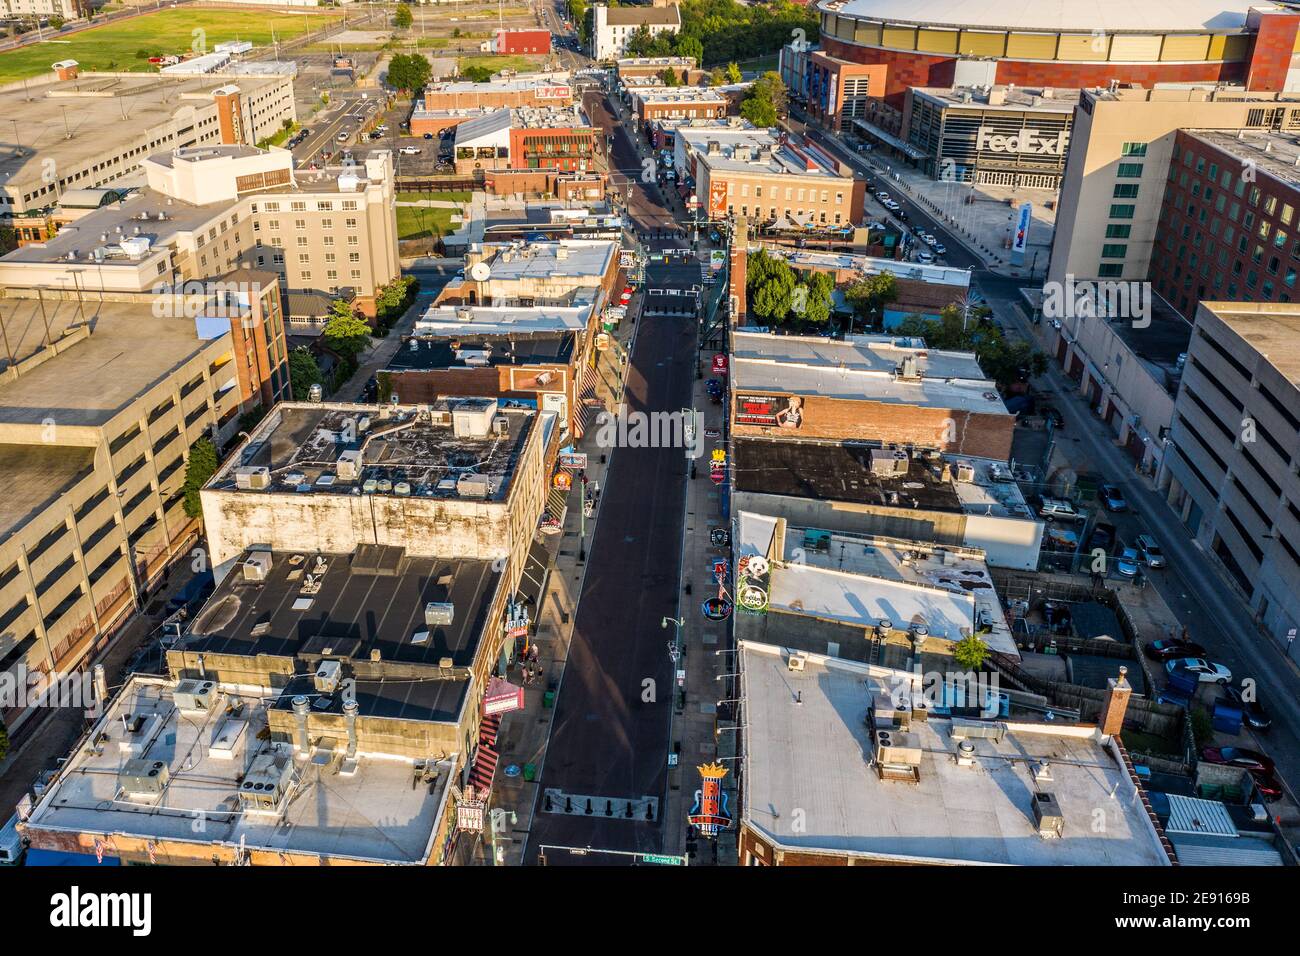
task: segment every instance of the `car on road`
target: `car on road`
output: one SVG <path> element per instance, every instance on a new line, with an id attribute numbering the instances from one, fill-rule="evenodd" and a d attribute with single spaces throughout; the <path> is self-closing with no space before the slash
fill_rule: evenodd
<path id="1" fill-rule="evenodd" d="M 1121 576 L 1133 578 L 1137 575 L 1139 568 L 1139 557 L 1135 548 L 1131 547 L 1125 547 L 1117 558 L 1116 565 L 1117 570 Z"/>
<path id="2" fill-rule="evenodd" d="M 941 256 L 946 255 L 947 250 L 945 245 L 941 242 L 936 242 L 933 247 L 934 254 Z"/>
<path id="3" fill-rule="evenodd" d="M 1274 761 L 1262 753 L 1245 748 L 1227 747 L 1210 747 L 1202 749 L 1201 758 L 1208 763 L 1239 768 L 1249 772 L 1257 787 L 1266 798 L 1275 799 L 1282 795 L 1282 786 L 1276 775 Z"/>
<path id="4" fill-rule="evenodd" d="M 1061 520 L 1076 521 L 1083 517 L 1070 502 L 1062 499 L 1043 496 L 1040 500 L 1040 505 L 1038 511 L 1040 517 L 1050 520 Z"/>
<path id="5" fill-rule="evenodd" d="M 1159 661 L 1175 660 L 1192 656 L 1203 656 L 1208 652 L 1202 647 L 1195 643 L 1172 639 L 1163 639 L 1147 643 L 1143 650 L 1145 656 L 1150 660 Z"/>
<path id="6" fill-rule="evenodd" d="M 411 146 L 402 146 L 399 151 L 403 155 L 419 155 L 422 151 L 419 147 Z"/>
<path id="7" fill-rule="evenodd" d="M 434 138 L 434 134 L 431 132 L 427 132 L 422 135 L 425 140 L 431 140 Z"/>
<path id="8" fill-rule="evenodd" d="M 1241 708 L 1244 722 L 1253 729 L 1261 731 L 1266 731 L 1271 728 L 1271 718 L 1263 706 L 1253 694 L 1248 700 L 1242 688 L 1226 684 L 1223 688 L 1223 698 L 1235 706 Z"/>
<path id="9" fill-rule="evenodd" d="M 1186 656 L 1166 661 L 1166 670 L 1171 674 L 1177 670 L 1181 669 L 1196 675 L 1200 683 L 1217 683 L 1223 685 L 1228 684 L 1232 678 L 1231 671 L 1224 665 L 1210 661 L 1203 657 L 1196 657 Z"/>
<path id="10" fill-rule="evenodd" d="M 922 250 L 917 253 L 917 261 L 922 264 L 933 264 L 935 260 L 934 254 L 927 250 Z"/>
<path id="11" fill-rule="evenodd" d="M 937 238 L 930 233 L 922 230 L 917 233 L 918 237 L 927 245 L 933 247 L 937 242 Z"/>
<path id="12" fill-rule="evenodd" d="M 1127 504 L 1120 489 L 1114 484 L 1101 484 L 1099 494 L 1099 498 L 1104 508 L 1110 512 L 1122 512 L 1127 511 Z"/>
<path id="13" fill-rule="evenodd" d="M 1141 559 L 1148 567 L 1157 569 L 1165 567 L 1166 563 L 1163 553 L 1154 538 L 1148 534 L 1142 534 L 1137 537 L 1135 544 Z"/>
<path id="14" fill-rule="evenodd" d="M 1093 529 L 1088 540 L 1088 551 L 1095 551 L 1099 549 L 1108 554 L 1116 541 L 1115 528 L 1109 524 L 1099 523 Z"/>
<path id="15" fill-rule="evenodd" d="M 347 143 L 350 137 L 350 134 L 346 132 L 339 132 L 336 137 L 336 141 L 339 143 Z"/>

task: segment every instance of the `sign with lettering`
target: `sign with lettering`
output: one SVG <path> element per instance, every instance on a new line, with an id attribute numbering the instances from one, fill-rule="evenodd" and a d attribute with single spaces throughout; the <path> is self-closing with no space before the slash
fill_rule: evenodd
<path id="1" fill-rule="evenodd" d="M 1060 130 L 1055 136 L 1024 127 L 1017 133 L 1007 135 L 989 127 L 980 127 L 977 134 L 977 150 L 982 151 L 1028 155 L 1063 156 L 1068 143 L 1068 131 Z"/>

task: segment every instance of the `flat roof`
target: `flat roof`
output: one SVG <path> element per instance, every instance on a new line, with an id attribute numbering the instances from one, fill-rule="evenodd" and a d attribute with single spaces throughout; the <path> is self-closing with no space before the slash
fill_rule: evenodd
<path id="1" fill-rule="evenodd" d="M 975 766 L 956 765 L 953 721 L 933 716 L 910 724 L 921 751 L 919 783 L 880 779 L 868 760 L 875 746 L 866 717 L 875 694 L 893 695 L 899 687 L 915 688 L 916 674 L 807 653 L 800 672 L 788 667 L 789 650 L 740 640 L 741 706 L 745 721 L 742 807 L 744 822 L 786 849 L 837 852 L 890 861 L 999 865 L 1157 866 L 1169 863 L 1126 769 L 1092 727 L 1008 722 L 1002 740 L 974 739 Z M 1046 839 L 1038 835 L 1033 808 L 1035 792 L 1051 791 L 1066 821 L 1060 838 Z M 1052 782 L 1036 782 L 1033 767 L 1046 760 Z M 1105 815 L 1105 827 L 1094 825 L 1098 809 Z"/>
<path id="2" fill-rule="evenodd" d="M 451 760 L 436 764 L 436 783 L 413 786 L 413 764 L 409 759 L 361 753 L 352 772 L 295 759 L 292 745 L 262 738 L 267 728 L 267 706 L 258 697 L 223 694 L 217 705 L 205 712 L 180 712 L 175 705 L 172 686 L 165 678 L 132 675 L 91 731 L 86 744 L 76 748 L 27 821 L 29 829 L 117 835 L 209 845 L 215 842 L 247 849 L 309 854 L 391 864 L 419 865 L 427 861 L 454 768 Z M 263 757 L 295 767 L 291 785 L 278 813 L 241 811 L 237 792 L 253 760 Z M 120 777 L 128 760 L 163 761 L 169 774 L 162 795 L 150 801 L 122 793 Z M 233 760 L 214 754 L 213 742 L 223 737 L 239 738 Z M 124 727 L 124 719 L 143 718 L 140 730 L 134 733 Z M 226 716 L 229 705 L 243 706 L 237 720 Z M 202 831 L 195 833 L 194 820 L 204 820 Z"/>
<path id="3" fill-rule="evenodd" d="M 998 110 L 1064 114 L 1070 117 L 1081 98 L 1081 89 L 1066 87 L 1025 87 L 998 84 L 987 89 L 983 86 L 935 87 L 913 87 L 912 92 L 937 103 L 946 109 Z"/>
<path id="4" fill-rule="evenodd" d="M 1019 656 L 981 550 L 870 535 L 788 526 L 780 550 L 779 563 L 772 568 L 769 587 L 769 607 L 789 613 L 834 620 L 868 629 L 887 619 L 899 630 L 922 623 L 931 637 L 957 642 L 974 631 L 977 620 L 983 620 L 992 630 L 983 636 L 991 648 L 1014 657 Z M 767 555 L 774 545 L 775 524 L 769 516 L 743 511 L 738 514 L 736 556 Z"/>
<path id="5" fill-rule="evenodd" d="M 820 148 L 807 142 L 796 143 L 775 129 L 733 127 L 726 129 L 695 129 L 683 127 L 676 132 L 693 151 L 697 161 L 711 170 L 834 179 L 852 183 L 853 173 L 841 173 L 839 163 Z M 719 152 L 711 153 L 707 150 L 711 141 L 718 144 Z M 769 151 L 765 159 L 760 152 L 765 150 Z"/>
<path id="6" fill-rule="evenodd" d="M 732 340 L 731 378 L 737 392 L 773 391 L 840 399 L 947 408 L 985 414 L 1009 415 L 993 383 L 984 374 L 973 353 L 935 350 L 898 344 L 905 341 L 886 336 L 855 336 L 845 340 L 806 336 L 791 336 L 735 331 Z M 917 378 L 902 379 L 897 373 L 905 359 L 914 359 Z"/>
<path id="7" fill-rule="evenodd" d="M 488 622 L 487 618 L 501 575 L 491 561 L 453 557 L 419 557 L 406 554 L 401 547 L 366 545 L 351 554 L 271 552 L 270 572 L 264 581 L 245 581 L 240 565 L 258 549 L 248 548 L 191 624 L 182 645 L 185 651 L 246 656 L 296 657 L 311 654 L 369 662 L 372 651 L 379 651 L 381 664 L 406 664 L 437 668 L 442 658 L 451 658 L 453 668 L 469 668 Z M 464 689 L 444 679 L 438 686 L 420 688 L 406 672 L 396 686 L 398 716 L 425 720 L 454 719 Z M 426 625 L 425 608 L 428 603 L 452 603 L 454 611 L 451 625 Z M 412 637 L 427 632 L 418 643 Z"/>
<path id="8" fill-rule="evenodd" d="M 413 331 L 419 336 L 438 336 L 461 337 L 468 335 L 487 335 L 504 336 L 585 330 L 588 326 L 593 304 L 588 303 L 569 306 L 513 306 L 493 307 L 458 305 L 431 306 L 416 320 Z"/>
<path id="9" fill-rule="evenodd" d="M 93 470 L 96 449 L 85 447 L 2 443 L 0 447 L 0 486 L 6 489 L 0 500 L 0 540 L 5 539 L 41 512 L 50 503 L 62 495 L 76 482 Z"/>
<path id="10" fill-rule="evenodd" d="M 1218 130 L 1184 129 L 1183 134 L 1204 142 L 1266 174 L 1295 189 L 1300 188 L 1300 136 L 1290 133 L 1265 130 L 1246 130 L 1227 132 Z"/>
<path id="11" fill-rule="evenodd" d="M 38 330 L 43 336 L 42 305 L 53 329 L 78 325 L 83 315 L 91 327 L 91 335 L 0 386 L 0 423 L 39 424 L 50 418 L 62 426 L 103 426 L 143 393 L 205 350 L 212 342 L 199 338 L 194 318 L 165 318 L 154 315 L 150 303 L 97 302 L 89 299 L 79 304 L 62 300 L 0 299 L 0 314 L 7 325 L 27 330 L 27 342 Z M 93 383 L 93 387 L 70 388 L 68 383 Z M 227 371 L 234 376 L 233 365 Z"/>
<path id="12" fill-rule="evenodd" d="M 52 160 L 58 169 L 67 169 L 108 156 L 149 130 L 169 122 L 181 109 L 211 104 L 213 91 L 231 83 L 231 78 L 218 73 L 199 76 L 167 76 L 151 74 L 112 74 L 84 73 L 74 80 L 14 85 L 0 93 L 0 115 L 18 125 L 21 147 L 7 146 L 0 150 L 0 182 L 15 192 L 41 183 L 46 160 Z M 236 82 L 246 98 L 269 85 L 283 81 L 281 77 L 264 78 L 241 75 Z"/>
<path id="13" fill-rule="evenodd" d="M 604 276 L 619 249 L 619 242 L 614 240 L 563 239 L 554 241 L 498 243 L 486 243 L 483 248 L 489 255 L 485 260 L 491 270 L 487 281 L 494 283 L 528 280 L 544 280 L 554 282 L 568 278 L 589 279 Z"/>
<path id="14" fill-rule="evenodd" d="M 775 246 L 764 246 L 763 250 L 767 255 L 784 259 L 794 268 L 820 269 L 830 271 L 858 271 L 865 275 L 890 274 L 902 279 L 964 289 L 969 287 L 971 274 L 967 269 L 901 261 L 855 254 L 826 252 Z"/>
<path id="15" fill-rule="evenodd" d="M 567 364 L 572 360 L 576 345 L 574 332 L 522 332 L 511 335 L 485 335 L 465 336 L 454 339 L 447 336 L 408 336 L 387 365 L 387 369 L 396 372 L 446 369 L 549 364 Z"/>
<path id="16" fill-rule="evenodd" d="M 613 8 L 601 5 L 597 8 L 605 11 L 605 22 L 610 25 L 680 25 L 680 15 L 674 3 L 663 7 L 642 6 L 638 7 L 623 7 Z"/>
<path id="17" fill-rule="evenodd" d="M 1201 306 L 1224 323 L 1292 385 L 1300 390 L 1300 305 L 1279 303 L 1230 303 L 1202 301 Z"/>
<path id="18" fill-rule="evenodd" d="M 337 405 L 281 402 L 253 433 L 238 460 L 232 459 L 209 483 L 206 488 L 246 495 L 262 494 L 262 490 L 236 489 L 238 466 L 262 466 L 270 469 L 270 491 L 306 494 L 408 496 L 414 498 L 454 499 L 463 496 L 457 489 L 459 480 L 472 476 L 486 482 L 486 495 L 478 494 L 473 500 L 496 503 L 507 499 L 517 463 L 537 418 L 533 411 L 502 407 L 493 398 L 449 398 L 425 406 Z M 452 420 L 457 413 L 483 418 L 484 437 L 456 433 Z M 339 475 L 341 458 L 347 453 L 360 454 L 360 472 L 354 479 Z M 505 435 L 494 434 L 490 420 L 503 416 L 509 422 Z M 378 489 L 379 481 L 391 482 L 392 488 Z M 408 486 L 404 492 L 397 491 L 398 482 Z"/>

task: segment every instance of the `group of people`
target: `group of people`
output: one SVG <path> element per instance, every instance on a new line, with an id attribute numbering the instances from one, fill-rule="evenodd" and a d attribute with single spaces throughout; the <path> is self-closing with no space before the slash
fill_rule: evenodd
<path id="1" fill-rule="evenodd" d="M 529 645 L 521 661 L 523 673 L 523 680 L 526 685 L 541 681 L 543 677 L 544 670 L 539 660 L 537 644 L 533 643 Z"/>

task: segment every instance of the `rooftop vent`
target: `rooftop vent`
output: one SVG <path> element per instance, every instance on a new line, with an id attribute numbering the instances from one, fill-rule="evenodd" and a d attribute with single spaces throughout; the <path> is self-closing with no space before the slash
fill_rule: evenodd
<path id="1" fill-rule="evenodd" d="M 217 690 L 216 685 L 213 681 L 203 680 L 183 680 L 178 682 L 173 693 L 173 698 L 176 708 L 183 712 L 207 712 L 212 709 Z"/>
<path id="2" fill-rule="evenodd" d="M 424 616 L 426 625 L 433 626 L 450 626 L 454 619 L 454 602 L 428 602 L 425 607 Z"/>
<path id="3" fill-rule="evenodd" d="M 167 785 L 169 778 L 169 769 L 167 764 L 162 760 L 134 759 L 125 762 L 119 774 L 119 786 L 126 795 L 132 797 L 155 798 L 161 796 Z"/>
<path id="4" fill-rule="evenodd" d="M 1035 820 L 1039 835 L 1044 838 L 1059 838 L 1063 835 L 1064 817 L 1060 806 L 1054 795 L 1049 792 L 1036 792 L 1033 796 L 1033 807 Z"/>
<path id="5" fill-rule="evenodd" d="M 258 551 L 250 554 L 241 565 L 244 580 L 248 582 L 263 582 L 267 580 L 272 566 L 272 554 L 268 551 Z"/>

